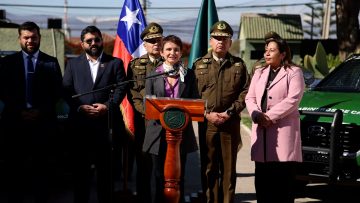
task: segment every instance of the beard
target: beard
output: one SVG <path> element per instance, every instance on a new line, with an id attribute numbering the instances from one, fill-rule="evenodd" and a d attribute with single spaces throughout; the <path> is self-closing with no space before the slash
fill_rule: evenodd
<path id="1" fill-rule="evenodd" d="M 40 42 L 36 44 L 32 44 L 32 47 L 30 47 L 25 44 L 21 44 L 21 49 L 28 54 L 33 54 L 38 51 L 40 46 Z"/>
<path id="2" fill-rule="evenodd" d="M 89 55 L 95 57 L 99 57 L 103 50 L 103 45 L 100 46 L 94 45 L 90 47 L 85 49 L 85 52 Z"/>

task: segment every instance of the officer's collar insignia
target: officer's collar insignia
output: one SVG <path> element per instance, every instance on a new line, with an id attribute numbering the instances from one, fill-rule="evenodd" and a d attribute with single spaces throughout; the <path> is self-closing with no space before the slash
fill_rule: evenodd
<path id="1" fill-rule="evenodd" d="M 218 29 L 221 30 L 225 30 L 226 28 L 226 24 L 224 23 L 219 23 L 217 26 Z"/>
<path id="2" fill-rule="evenodd" d="M 140 63 L 147 63 L 148 61 L 149 60 L 142 58 L 144 59 L 140 59 Z"/>
<path id="3" fill-rule="evenodd" d="M 149 28 L 149 32 L 152 33 L 157 33 L 159 30 L 160 29 L 156 26 L 152 26 Z"/>

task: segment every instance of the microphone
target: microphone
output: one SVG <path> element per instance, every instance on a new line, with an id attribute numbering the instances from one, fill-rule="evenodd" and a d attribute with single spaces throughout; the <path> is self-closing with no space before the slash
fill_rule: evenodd
<path id="1" fill-rule="evenodd" d="M 181 62 L 179 63 L 177 63 L 173 65 L 173 69 L 166 71 L 169 76 L 173 76 L 178 75 L 182 66 L 183 66 Z"/>

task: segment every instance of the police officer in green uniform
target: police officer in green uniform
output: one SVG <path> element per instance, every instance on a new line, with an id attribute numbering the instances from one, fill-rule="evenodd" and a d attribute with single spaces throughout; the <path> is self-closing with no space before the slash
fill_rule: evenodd
<path id="1" fill-rule="evenodd" d="M 202 99 L 207 100 L 207 108 L 205 114 L 205 122 L 199 124 L 199 134 L 201 161 L 202 182 L 204 192 L 206 192 L 207 202 L 214 202 L 229 203 L 234 202 L 236 178 L 236 165 L 237 153 L 241 146 L 240 127 L 240 113 L 245 107 L 244 101 L 248 88 L 250 82 L 246 67 L 242 59 L 231 55 L 228 51 L 232 42 L 233 30 L 226 21 L 219 21 L 212 26 L 210 33 L 210 45 L 212 49 L 204 56 L 198 59 L 194 62 L 193 66 L 197 79 L 197 85 L 199 93 Z"/>
<path id="2" fill-rule="evenodd" d="M 131 80 L 136 80 L 136 82 L 130 84 L 130 97 L 135 109 L 135 141 L 134 145 L 137 166 L 136 185 L 139 202 L 149 202 L 151 199 L 151 179 L 152 167 L 151 158 L 148 154 L 143 152 L 142 149 L 145 133 L 145 121 L 144 116 L 145 114 L 143 101 L 145 94 L 145 82 L 144 78 L 152 71 L 162 64 L 163 61 L 160 55 L 160 51 L 162 47 L 163 29 L 159 24 L 153 22 L 148 25 L 141 34 L 141 38 L 143 41 L 144 48 L 146 49 L 147 53 L 138 58 L 133 59 L 129 64 L 128 72 L 128 78 Z"/>

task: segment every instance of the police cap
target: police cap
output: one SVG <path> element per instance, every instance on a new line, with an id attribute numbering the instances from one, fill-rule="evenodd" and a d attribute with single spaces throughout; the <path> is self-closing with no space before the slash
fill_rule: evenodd
<path id="1" fill-rule="evenodd" d="M 159 24 L 152 22 L 147 26 L 141 34 L 141 36 L 140 36 L 143 41 L 149 39 L 161 37 L 163 37 L 162 32 L 163 34 L 163 30 L 162 28 Z"/>
<path id="2" fill-rule="evenodd" d="M 233 31 L 231 27 L 227 22 L 223 21 L 217 21 L 212 27 L 210 31 L 210 35 L 213 36 L 219 36 L 232 37 L 233 33 Z"/>

